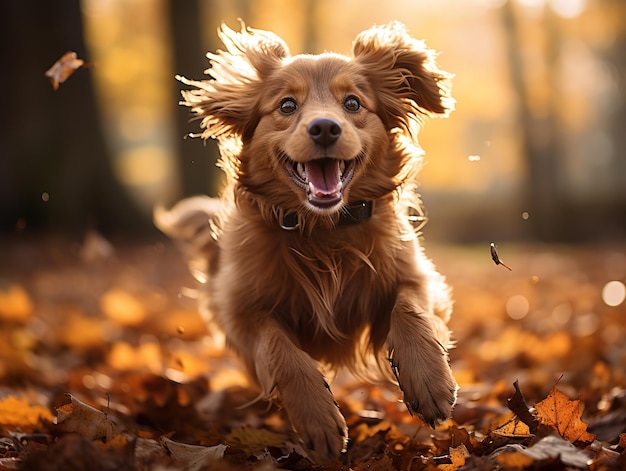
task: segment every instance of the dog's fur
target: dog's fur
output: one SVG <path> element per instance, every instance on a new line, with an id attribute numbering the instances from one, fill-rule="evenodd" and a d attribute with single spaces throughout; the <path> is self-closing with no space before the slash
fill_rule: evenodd
<path id="1" fill-rule="evenodd" d="M 187 241 L 193 269 L 206 275 L 207 308 L 266 396 L 277 393 L 293 425 L 320 459 L 336 456 L 347 447 L 347 426 L 317 363 L 361 371 L 372 357 L 399 381 L 407 408 L 431 424 L 449 417 L 458 390 L 448 364 L 449 333 L 446 325 L 451 309 L 448 286 L 424 254 L 409 215 L 421 206 L 416 195 L 414 179 L 423 157 L 416 138 L 422 115 L 446 115 L 454 105 L 448 89 L 449 75 L 438 69 L 433 52 L 407 34 L 404 25 L 395 22 L 364 31 L 355 39 L 352 58 L 331 53 L 291 56 L 284 42 L 272 33 L 244 27 L 238 33 L 224 26 L 218 32 L 227 49 L 210 55 L 210 81 L 181 80 L 194 88 L 183 92 L 184 102 L 201 119 L 202 137 L 218 139 L 227 182 L 220 204 L 204 196 L 183 201 L 170 211 L 158 210 L 156 224 L 170 236 Z M 372 217 L 352 224 L 341 224 L 340 216 L 355 201 L 373 201 Z"/>

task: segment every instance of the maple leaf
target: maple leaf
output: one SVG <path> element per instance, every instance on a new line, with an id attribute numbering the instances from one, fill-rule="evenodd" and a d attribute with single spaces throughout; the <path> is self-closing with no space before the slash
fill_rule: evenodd
<path id="1" fill-rule="evenodd" d="M 554 386 L 546 399 L 538 403 L 535 407 L 538 418 L 542 424 L 549 426 L 557 431 L 562 438 L 572 443 L 577 441 L 586 443 L 590 443 L 594 441 L 596 436 L 587 431 L 587 425 L 581 419 L 582 410 L 581 412 L 580 400 L 571 400 Z"/>

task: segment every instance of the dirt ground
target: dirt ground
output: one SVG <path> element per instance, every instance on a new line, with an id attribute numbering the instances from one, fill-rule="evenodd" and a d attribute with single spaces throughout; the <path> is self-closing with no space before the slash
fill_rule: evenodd
<path id="1" fill-rule="evenodd" d="M 406 469 L 419 470 L 626 469 L 626 304 L 622 298 L 626 277 L 626 246 L 581 246 L 499 245 L 498 254 L 511 271 L 492 262 L 488 244 L 470 247 L 426 245 L 427 251 L 453 288 L 456 305 L 451 325 L 457 345 L 451 352 L 452 367 L 461 389 L 453 418 L 434 430 L 408 414 L 394 385 L 369 384 L 341 373 L 331 385 L 350 428 L 350 446 L 341 460 L 321 466 L 308 459 L 277 403 L 253 402 L 258 395 L 242 374 L 235 359 L 224 353 L 219 333 L 209 334 L 193 299 L 197 289 L 178 252 L 168 242 L 114 243 L 92 233 L 81 243 L 56 238 L 0 240 L 0 469 L 178 470 L 223 469 Z"/>

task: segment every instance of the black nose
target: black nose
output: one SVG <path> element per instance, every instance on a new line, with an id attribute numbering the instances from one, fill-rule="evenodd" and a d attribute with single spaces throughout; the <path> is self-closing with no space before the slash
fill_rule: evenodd
<path id="1" fill-rule="evenodd" d="M 308 125 L 307 130 L 312 140 L 317 144 L 324 147 L 328 147 L 336 142 L 340 136 L 342 131 L 341 126 L 337 121 L 327 118 L 316 118 Z"/>

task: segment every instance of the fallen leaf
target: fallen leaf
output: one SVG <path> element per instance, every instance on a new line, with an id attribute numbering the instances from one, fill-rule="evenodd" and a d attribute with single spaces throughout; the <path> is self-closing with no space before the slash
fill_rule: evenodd
<path id="1" fill-rule="evenodd" d="M 131 294 L 121 289 L 112 289 L 103 294 L 100 300 L 100 307 L 103 313 L 110 319 L 124 326 L 135 326 L 141 324 L 147 316 L 146 310 L 140 300 Z"/>
<path id="2" fill-rule="evenodd" d="M 542 424 L 550 426 L 558 432 L 560 436 L 572 443 L 578 441 L 586 443 L 591 443 L 597 437 L 587 431 L 587 425 L 580 419 L 582 412 L 579 400 L 571 400 L 554 386 L 551 392 L 546 399 L 538 403 L 535 407 L 537 411 L 538 417 Z"/>
<path id="3" fill-rule="evenodd" d="M 530 412 L 530 408 L 527 403 L 520 389 L 518 379 L 513 384 L 515 392 L 507 401 L 507 404 L 510 410 L 515 413 L 518 418 L 525 424 L 527 425 L 529 433 L 534 433 L 538 426 L 538 419 Z"/>
<path id="4" fill-rule="evenodd" d="M 506 469 L 524 469 L 531 466 L 534 462 L 533 458 L 519 451 L 514 451 L 510 452 L 505 452 L 500 454 L 495 458 L 499 465 L 500 465 Z"/>
<path id="5" fill-rule="evenodd" d="M 197 471 L 201 469 L 205 469 L 207 464 L 215 460 L 222 458 L 228 446 L 221 444 L 215 446 L 209 447 L 179 443 L 165 437 L 161 437 L 162 441 L 174 459 L 185 466 L 185 471 Z"/>
<path id="6" fill-rule="evenodd" d="M 543 460 L 550 458 L 558 458 L 564 465 L 582 468 L 587 468 L 589 462 L 592 457 L 585 451 L 577 449 L 573 444 L 555 435 L 550 435 L 543 438 L 529 448 L 523 449 L 520 452 L 532 458 L 536 461 Z"/>
<path id="7" fill-rule="evenodd" d="M 54 422 L 62 432 L 79 434 L 88 440 L 93 440 L 102 438 L 109 442 L 116 433 L 116 426 L 105 413 L 86 404 L 69 394 L 67 394 L 71 402 L 56 409 L 57 416 Z"/>
<path id="8" fill-rule="evenodd" d="M 78 58 L 77 53 L 72 51 L 69 51 L 63 55 L 60 59 L 55 62 L 52 67 L 45 72 L 45 76 L 48 77 L 54 90 L 58 90 L 60 83 L 64 82 L 78 69 L 84 66 L 84 61 Z"/>
<path id="9" fill-rule="evenodd" d="M 270 431 L 266 429 L 257 429 L 250 427 L 241 427 L 232 430 L 225 438 L 225 443 L 234 447 L 243 449 L 252 455 L 269 447 L 280 447 L 284 444 L 288 437 L 287 435 Z"/>
<path id="10" fill-rule="evenodd" d="M 45 407 L 37 405 L 30 405 L 27 401 L 11 396 L 0 401 L 0 425 L 14 427 L 18 427 L 23 430 L 31 429 L 45 421 L 52 422 L 54 418 L 50 411 Z"/>
<path id="11" fill-rule="evenodd" d="M 513 417 L 503 424 L 492 431 L 498 435 L 506 437 L 515 438 L 528 438 L 534 436 L 531 432 L 527 424 L 520 419 L 516 414 Z"/>
<path id="12" fill-rule="evenodd" d="M 21 322 L 26 322 L 30 317 L 34 310 L 33 304 L 24 288 L 18 285 L 12 284 L 5 290 L 0 290 L 0 318 L 8 321 Z"/>
<path id="13" fill-rule="evenodd" d="M 449 455 L 452 462 L 451 464 L 441 464 L 437 466 L 437 470 L 450 471 L 455 471 L 464 466 L 467 459 L 470 455 L 466 447 L 463 444 L 457 447 L 450 448 Z"/>

